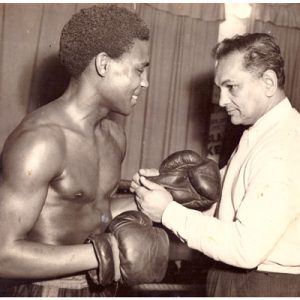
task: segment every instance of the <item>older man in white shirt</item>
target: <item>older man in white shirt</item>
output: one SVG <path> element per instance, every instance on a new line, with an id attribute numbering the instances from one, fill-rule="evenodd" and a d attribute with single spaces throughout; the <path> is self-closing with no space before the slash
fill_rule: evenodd
<path id="1" fill-rule="evenodd" d="M 222 196 L 219 204 L 209 211 L 204 213 L 187 208 L 176 202 L 165 188 L 144 178 L 157 174 L 154 170 L 141 170 L 134 176 L 131 189 L 136 193 L 139 207 L 156 222 L 161 222 L 194 249 L 198 250 L 217 261 L 216 266 L 208 273 L 207 288 L 208 296 L 300 296 L 300 185 L 297 178 L 300 170 L 300 115 L 291 105 L 284 92 L 284 63 L 278 46 L 269 34 L 253 33 L 224 40 L 215 47 L 214 52 L 217 62 L 216 66 L 215 83 L 220 89 L 220 106 L 225 107 L 232 123 L 248 125 L 249 129 L 245 130 L 238 145 L 227 164 L 221 171 L 222 181 Z"/>

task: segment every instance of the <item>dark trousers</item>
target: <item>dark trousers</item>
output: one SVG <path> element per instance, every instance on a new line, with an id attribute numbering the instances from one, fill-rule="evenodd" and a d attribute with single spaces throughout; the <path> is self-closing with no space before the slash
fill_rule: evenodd
<path id="1" fill-rule="evenodd" d="M 207 296 L 212 297 L 291 297 L 300 297 L 300 274 L 295 275 L 293 274 L 267 272 L 263 272 L 255 270 L 249 270 L 232 267 L 218 262 L 208 273 L 207 282 Z"/>

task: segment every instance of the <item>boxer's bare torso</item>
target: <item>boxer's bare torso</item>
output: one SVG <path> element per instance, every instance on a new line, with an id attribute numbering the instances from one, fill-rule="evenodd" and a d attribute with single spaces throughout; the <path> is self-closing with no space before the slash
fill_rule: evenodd
<path id="1" fill-rule="evenodd" d="M 0 197 L 0 234 L 3 244 L 0 248 L 0 255 L 7 257 L 3 262 L 3 274 L 7 277 L 48 278 L 62 274 L 71 274 L 79 270 L 88 269 L 97 264 L 91 245 L 84 245 L 85 240 L 94 232 L 103 232 L 112 218 L 110 207 L 111 197 L 116 191 L 120 179 L 121 163 L 125 154 L 125 134 L 119 125 L 105 117 L 92 126 L 78 122 L 68 114 L 68 107 L 63 100 L 59 99 L 35 111 L 27 116 L 7 139 L 1 156 Z M 51 246 L 64 246 L 54 248 Z"/>
<path id="2" fill-rule="evenodd" d="M 124 156 L 125 146 L 125 136 L 122 129 L 112 121 L 107 119 L 101 120 L 94 129 L 94 132 L 86 131 L 67 119 L 59 101 L 54 104 L 42 108 L 27 117 L 8 140 L 7 147 L 8 151 L 18 152 L 13 161 L 17 165 L 12 167 L 11 171 L 21 165 L 21 171 L 27 174 L 27 181 L 35 177 L 35 172 L 47 174 L 47 170 L 52 169 L 53 175 L 48 182 L 44 182 L 47 193 L 39 199 L 38 211 L 31 212 L 32 226 L 26 233 L 29 240 L 56 245 L 82 244 L 93 231 L 103 231 L 111 219 L 110 204 L 111 196 L 116 190 L 120 177 L 121 163 Z M 44 164 L 38 172 L 34 165 L 39 162 Z M 23 199 L 30 205 L 30 194 L 28 199 Z M 25 185 L 21 180 L 15 185 Z M 47 159 L 39 158 L 46 153 Z M 23 178 L 16 176 L 15 181 Z M 42 148 L 49 146 L 48 150 Z"/>

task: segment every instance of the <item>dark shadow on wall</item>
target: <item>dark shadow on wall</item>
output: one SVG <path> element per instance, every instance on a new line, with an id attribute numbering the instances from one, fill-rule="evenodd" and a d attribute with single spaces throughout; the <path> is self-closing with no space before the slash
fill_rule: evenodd
<path id="1" fill-rule="evenodd" d="M 213 92 L 214 76 L 213 72 L 199 75 L 192 79 L 190 84 L 191 98 L 190 109 L 189 116 L 193 125 L 193 139 L 200 140 L 202 147 L 202 154 L 207 155 L 208 142 L 209 132 L 209 128 L 211 109 L 211 104 Z"/>
<path id="2" fill-rule="evenodd" d="M 58 55 L 53 55 L 46 58 L 43 62 L 35 71 L 33 75 L 33 79 L 31 83 L 30 92 L 30 96 L 28 106 L 28 112 L 30 112 L 41 106 L 42 106 L 54 100 L 63 94 L 67 87 L 70 79 L 69 75 L 65 69 L 60 63 Z"/>

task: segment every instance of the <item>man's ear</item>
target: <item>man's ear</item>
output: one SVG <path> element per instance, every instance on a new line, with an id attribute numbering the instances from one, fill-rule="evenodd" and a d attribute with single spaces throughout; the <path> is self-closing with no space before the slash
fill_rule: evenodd
<path id="1" fill-rule="evenodd" d="M 105 77 L 105 75 L 109 67 L 110 62 L 110 58 L 107 53 L 103 52 L 100 52 L 95 58 L 95 67 L 97 74 L 101 77 Z"/>
<path id="2" fill-rule="evenodd" d="M 274 95 L 278 87 L 278 82 L 276 73 L 272 70 L 266 70 L 263 74 L 262 78 L 264 82 L 265 86 L 265 90 L 266 96 L 270 97 Z"/>

